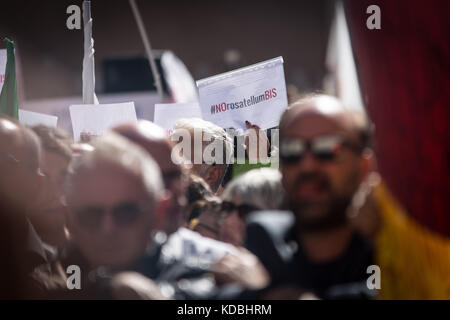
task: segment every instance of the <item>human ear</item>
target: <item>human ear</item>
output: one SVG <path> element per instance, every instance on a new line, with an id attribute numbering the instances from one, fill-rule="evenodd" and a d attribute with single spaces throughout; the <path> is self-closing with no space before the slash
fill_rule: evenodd
<path id="1" fill-rule="evenodd" d="M 169 219 L 169 215 L 168 215 L 172 200 L 173 196 L 173 195 L 170 191 L 166 190 L 165 190 L 160 198 L 156 207 L 155 214 L 154 219 L 155 217 L 155 223 L 154 225 L 157 230 L 164 230 L 167 223 L 171 222 L 166 220 Z"/>
<path id="2" fill-rule="evenodd" d="M 219 187 L 217 186 L 218 182 L 218 181 L 222 175 L 223 171 L 223 166 L 217 165 L 215 165 L 210 167 L 206 174 L 206 178 L 205 180 L 212 188 L 216 186 Z M 214 192 L 217 190 L 213 190 Z"/>
<path id="3" fill-rule="evenodd" d="M 365 149 L 364 149 L 361 155 L 360 172 L 360 183 L 366 179 L 370 172 L 372 172 L 376 170 L 376 159 L 374 153 L 371 149 L 367 148 Z"/>

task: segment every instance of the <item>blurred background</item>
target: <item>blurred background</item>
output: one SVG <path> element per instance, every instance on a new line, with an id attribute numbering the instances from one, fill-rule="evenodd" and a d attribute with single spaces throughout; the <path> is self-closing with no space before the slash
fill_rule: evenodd
<path id="1" fill-rule="evenodd" d="M 137 1 L 153 48 L 161 50 L 170 50 L 179 57 L 196 80 L 242 66 L 259 62 L 278 56 L 284 56 L 287 84 L 294 84 L 300 91 L 321 89 L 325 70 L 325 60 L 329 29 L 333 14 L 333 1 L 328 0 L 279 2 L 274 0 L 259 1 Z M 82 1 L 69 0 L 53 1 L 31 1 L 18 0 L 2 4 L 3 15 L 0 21 L 0 35 L 10 37 L 15 41 L 18 61 L 20 65 L 19 94 L 22 101 L 34 101 L 42 99 L 81 96 L 81 72 L 83 53 L 83 30 L 67 30 L 66 21 L 69 16 L 66 12 L 67 6 L 75 4 L 81 7 Z M 95 0 L 91 3 L 96 70 L 96 91 L 98 95 L 120 91 L 146 91 L 147 87 L 139 80 L 146 79 L 142 74 L 144 68 L 150 75 L 150 69 L 145 59 L 145 51 L 128 0 Z M 120 74 L 123 80 L 122 87 L 115 87 L 106 80 L 124 65 L 135 73 Z"/>

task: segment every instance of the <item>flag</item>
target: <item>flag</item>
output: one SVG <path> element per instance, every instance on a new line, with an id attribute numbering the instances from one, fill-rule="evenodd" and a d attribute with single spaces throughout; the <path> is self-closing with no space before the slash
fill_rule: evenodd
<path id="1" fill-rule="evenodd" d="M 7 45 L 7 61 L 5 71 L 5 79 L 3 87 L 0 94 L 0 112 L 9 116 L 13 118 L 18 119 L 18 109 L 17 86 L 15 63 L 14 44 L 10 39 L 5 38 L 4 40 Z"/>
<path id="2" fill-rule="evenodd" d="M 336 3 L 334 20 L 331 26 L 326 61 L 326 65 L 329 73 L 325 80 L 324 86 L 327 93 L 334 95 L 341 99 L 346 106 L 352 109 L 365 112 L 364 104 L 361 95 L 356 66 L 354 60 L 351 41 L 347 22 L 343 5 L 341 1 Z"/>
<path id="3" fill-rule="evenodd" d="M 83 60 L 82 81 L 83 90 L 82 91 L 84 104 L 99 104 L 98 100 L 95 93 L 95 78 L 94 49 L 94 41 L 92 37 L 92 25 L 93 21 L 91 16 L 90 1 L 83 1 L 83 10 L 84 32 L 84 56 Z"/>

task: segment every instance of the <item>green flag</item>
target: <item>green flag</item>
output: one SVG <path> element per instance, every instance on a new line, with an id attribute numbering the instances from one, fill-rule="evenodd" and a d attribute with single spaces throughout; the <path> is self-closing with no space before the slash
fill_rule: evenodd
<path id="1" fill-rule="evenodd" d="M 5 37 L 4 41 L 5 41 L 7 45 L 7 61 L 5 71 L 5 80 L 1 91 L 0 98 L 0 112 L 9 116 L 13 118 L 18 119 L 18 107 L 17 90 L 17 86 L 15 64 L 14 43 Z"/>

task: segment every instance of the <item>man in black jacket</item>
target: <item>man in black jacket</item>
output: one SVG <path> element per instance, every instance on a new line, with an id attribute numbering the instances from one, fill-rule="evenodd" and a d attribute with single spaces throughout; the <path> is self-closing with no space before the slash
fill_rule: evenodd
<path id="1" fill-rule="evenodd" d="M 264 293 L 266 298 L 297 298 L 306 293 L 311 293 L 320 298 L 358 298 L 371 297 L 375 293 L 367 288 L 367 267 L 373 264 L 373 251 L 370 243 L 356 231 L 349 221 L 348 214 L 352 200 L 360 185 L 370 171 L 372 154 L 368 146 L 369 134 L 367 121 L 363 114 L 348 109 L 337 99 L 323 95 L 316 95 L 299 100 L 287 109 L 280 120 L 280 161 L 283 186 L 286 192 L 286 204 L 291 212 L 273 212 L 259 213 L 249 218 L 248 223 L 246 246 L 259 257 L 272 276 L 272 288 Z"/>

